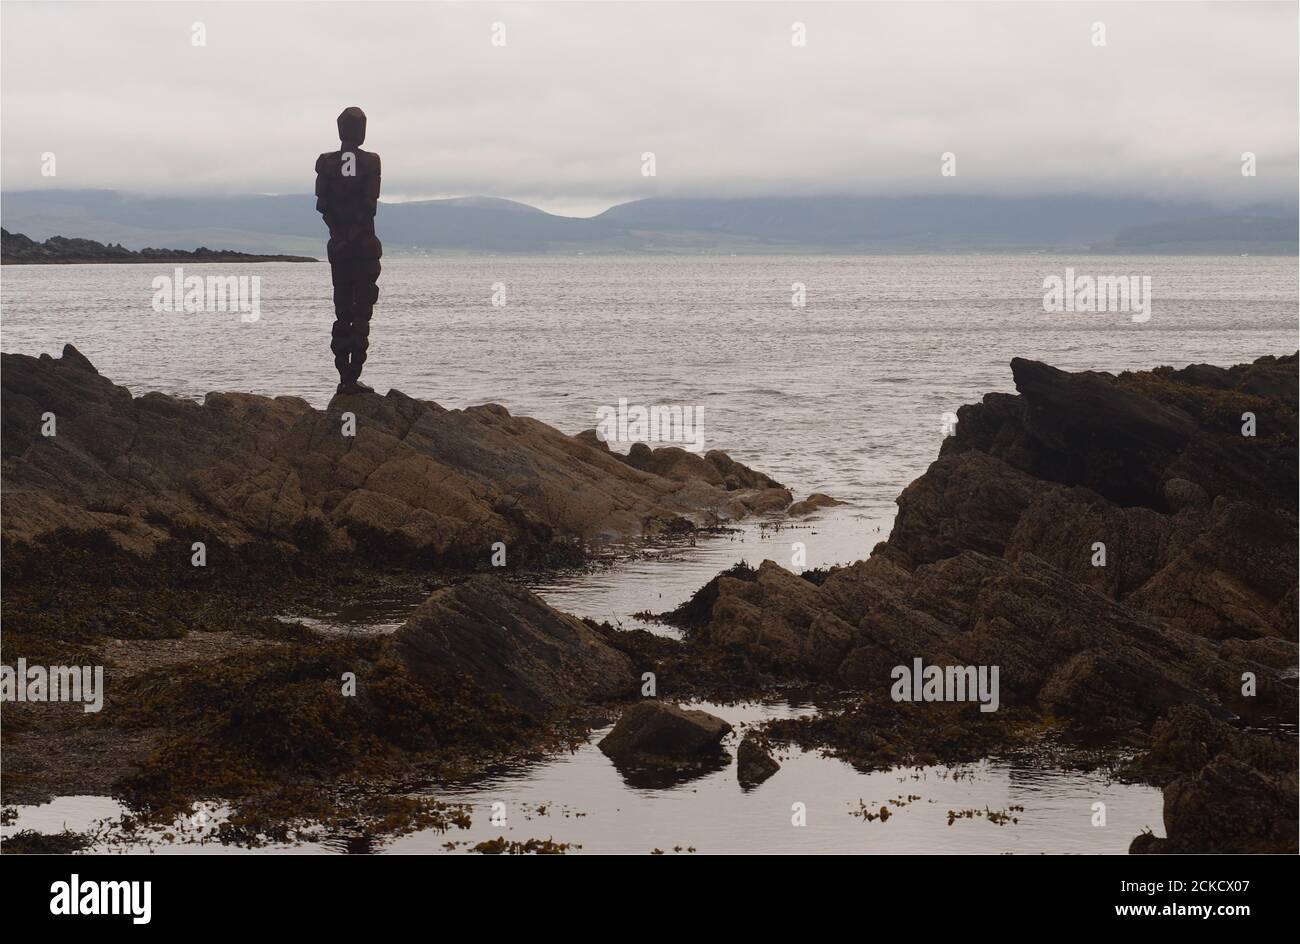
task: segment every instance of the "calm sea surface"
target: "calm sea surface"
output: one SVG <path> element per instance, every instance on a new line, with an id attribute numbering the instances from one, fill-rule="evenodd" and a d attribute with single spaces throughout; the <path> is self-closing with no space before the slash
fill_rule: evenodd
<path id="1" fill-rule="evenodd" d="M 595 425 L 597 408 L 619 403 L 692 406 L 703 410 L 705 443 L 776 477 L 800 496 L 822 490 L 850 503 L 801 523 L 751 522 L 728 536 L 694 545 L 652 548 L 601 570 L 560 575 L 534 587 L 558 607 L 580 615 L 668 632 L 632 614 L 670 609 L 732 561 L 770 558 L 792 568 L 792 542 L 805 543 L 809 568 L 857 560 L 888 535 L 897 494 L 935 458 L 942 438 L 942 415 L 991 391 L 1014 391 L 1008 361 L 1022 355 L 1066 369 L 1123 370 L 1206 362 L 1224 366 L 1297 349 L 1297 260 L 1277 257 L 1130 257 L 964 255 L 859 257 L 491 257 L 386 259 L 363 381 L 454 408 L 491 401 L 574 433 Z M 696 846 L 699 851 L 1121 852 L 1144 826 L 1162 834 L 1160 792 L 1075 773 L 998 763 L 863 775 L 841 762 L 796 751 L 772 780 L 745 794 L 731 767 L 667 790 L 627 785 L 592 744 L 576 753 L 508 772 L 485 783 L 433 791 L 475 805 L 474 826 L 467 835 L 411 835 L 387 847 L 397 851 L 441 851 L 446 840 L 552 837 L 598 852 Z M 152 308 L 154 276 L 173 276 L 174 266 L 5 266 L 0 273 L 0 347 L 8 352 L 56 354 L 71 341 L 107 376 L 138 394 L 153 390 L 199 398 L 212 389 L 299 395 L 323 407 L 337 383 L 328 346 L 332 314 L 327 266 L 279 263 L 242 266 L 185 266 L 185 274 L 261 277 L 260 319 L 247 324 L 235 313 L 168 313 Z M 1043 312 L 1043 280 L 1070 267 L 1080 275 L 1149 275 L 1153 297 L 1150 321 L 1135 324 L 1127 313 L 1064 314 Z M 334 632 L 386 632 L 399 625 L 412 601 L 362 601 L 346 614 L 296 614 Z M 17 827 L 51 828 L 115 812 L 107 798 L 63 798 L 50 806 L 21 808 Z M 948 808 L 1002 808 L 1024 805 L 1019 824 L 946 819 Z M 856 819 L 851 812 L 902 795 L 921 795 L 885 822 Z M 797 707 L 719 706 L 720 715 L 741 724 Z M 808 827 L 790 826 L 790 804 L 808 804 Z M 1091 803 L 1107 802 L 1109 826 L 1091 826 Z M 494 802 L 506 803 L 508 827 L 489 825 Z M 806 307 L 791 306 L 795 282 L 806 288 Z M 370 848 L 342 838 L 321 849 Z"/>

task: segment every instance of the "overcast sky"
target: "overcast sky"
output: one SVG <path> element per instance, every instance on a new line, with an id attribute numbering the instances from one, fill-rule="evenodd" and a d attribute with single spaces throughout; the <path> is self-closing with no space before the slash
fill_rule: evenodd
<path id="1" fill-rule="evenodd" d="M 344 105 L 360 105 L 370 118 L 367 146 L 383 155 L 385 200 L 488 193 L 584 216 L 625 200 L 655 195 L 1100 192 L 1245 204 L 1294 196 L 1297 170 L 1297 12 L 1296 3 L 505 3 L 144 3 L 34 4 L 6 1 L 0 9 L 4 189 L 97 187 L 156 193 L 310 192 L 315 154 L 337 147 L 333 120 Z M 1257 154 L 1258 177 L 1240 175 L 1243 151 Z M 944 151 L 956 154 L 957 177 L 939 174 Z M 644 151 L 655 152 L 657 177 L 641 175 Z M 44 152 L 55 153 L 57 177 L 40 175 Z M 807 46 L 791 45 L 794 22 L 806 23 Z M 206 47 L 191 44 L 196 20 L 206 27 Z M 1104 22 L 1106 46 L 1093 46 L 1093 23 Z M 493 23 L 504 23 L 506 46 L 492 44 Z"/>

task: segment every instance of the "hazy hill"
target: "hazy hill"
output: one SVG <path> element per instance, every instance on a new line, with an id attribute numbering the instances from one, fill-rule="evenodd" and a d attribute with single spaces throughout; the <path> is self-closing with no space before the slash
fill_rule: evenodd
<path id="1" fill-rule="evenodd" d="M 1180 251 L 1180 234 L 1195 243 L 1212 243 L 1216 234 L 1226 245 L 1238 241 L 1276 242 L 1287 226 L 1284 209 L 1264 209 L 1252 216 L 1215 216 L 1209 205 L 1087 196 L 1000 197 L 926 196 L 918 197 L 782 197 L 743 199 L 648 199 L 615 206 L 596 219 L 656 230 L 687 230 L 756 239 L 775 245 L 817 246 L 834 251 L 1077 249 L 1112 244 L 1123 232 L 1133 246 L 1158 244 L 1143 234 L 1160 235 L 1168 251 Z M 1290 209 L 1290 252 L 1296 251 L 1296 212 Z"/>
<path id="2" fill-rule="evenodd" d="M 1277 218 L 1246 214 L 1238 214 L 1158 223 L 1122 229 L 1111 241 L 1098 248 L 1102 251 L 1121 253 L 1147 253 L 1180 252 L 1190 254 L 1236 252 L 1259 254 L 1295 254 L 1297 250 L 1297 218 Z"/>
<path id="3" fill-rule="evenodd" d="M 1229 215 L 1204 204 L 1083 196 L 1057 196 L 1014 198 L 954 196 L 898 197 L 779 197 L 732 199 L 644 199 L 616 206 L 593 218 L 563 217 L 511 200 L 477 196 L 381 205 L 379 231 L 387 253 L 868 252 L 1066 250 L 1149 252 L 1297 252 L 1295 205 L 1254 207 Z M 0 214 L 6 227 L 40 240 L 55 236 L 75 236 L 137 248 L 162 245 L 178 248 L 209 246 L 248 252 L 320 255 L 326 235 L 312 195 L 253 195 L 226 197 L 151 197 L 111 191 L 11 191 L 0 196 Z"/>

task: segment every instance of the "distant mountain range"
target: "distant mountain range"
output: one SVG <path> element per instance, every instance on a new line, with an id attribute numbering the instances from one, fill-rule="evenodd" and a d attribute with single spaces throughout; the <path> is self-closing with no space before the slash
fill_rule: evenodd
<path id="1" fill-rule="evenodd" d="M 1226 214 L 1208 204 L 1074 195 L 1031 197 L 782 197 L 715 199 L 651 198 L 618 205 L 590 219 L 558 216 L 515 201 L 483 196 L 381 204 L 378 230 L 387 254 L 480 253 L 730 253 L 1022 251 L 1297 254 L 1297 205 L 1257 205 Z M 100 190 L 43 190 L 0 193 L 0 217 L 5 227 L 39 240 L 55 236 L 77 236 L 136 249 L 162 245 L 184 250 L 204 246 L 248 252 L 322 255 L 326 234 L 312 195 L 256 195 L 225 197 L 155 197 Z"/>

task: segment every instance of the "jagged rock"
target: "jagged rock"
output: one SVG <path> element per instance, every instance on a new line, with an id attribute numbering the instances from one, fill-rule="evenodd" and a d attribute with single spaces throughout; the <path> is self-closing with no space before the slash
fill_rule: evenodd
<path id="1" fill-rule="evenodd" d="M 926 473 L 903 490 L 892 534 L 866 560 L 805 581 L 766 561 L 754 572 L 717 578 L 692 600 L 692 643 L 759 662 L 770 672 L 815 681 L 832 676 L 871 699 L 889 699 L 893 667 L 920 658 L 928 665 L 1000 666 L 1000 704 L 1064 718 L 1078 728 L 1136 738 L 1171 712 L 1190 710 L 1221 721 L 1294 719 L 1297 609 L 1297 358 L 1293 355 L 1225 369 L 1204 367 L 1123 374 L 1069 373 L 1019 358 L 1011 364 L 1019 395 L 994 394 L 960 410 L 957 429 Z M 1178 849 L 1217 850 L 1240 822 L 1245 844 L 1268 845 L 1270 797 L 1295 797 L 1295 750 L 1286 763 L 1266 767 L 1248 752 L 1206 760 L 1167 783 L 1169 832 L 1189 838 Z M 1257 436 L 1242 436 L 1242 413 L 1255 414 Z M 1233 788 L 1248 798 L 1238 809 L 1226 801 Z M 1256 693 L 1242 692 L 1245 672 L 1255 678 Z M 1156 837 L 1141 837 L 1138 847 L 1160 845 Z"/>
<path id="2" fill-rule="evenodd" d="M 1261 502 L 1272 497 L 1293 505 L 1296 488 L 1296 355 L 1279 358 L 1267 357 L 1226 370 L 1232 388 L 1198 383 L 1203 373 L 1166 369 L 1113 375 L 1090 372 L 1070 374 L 1033 361 L 1013 359 L 1012 369 L 1019 395 L 988 394 L 981 404 L 961 407 L 956 434 L 944 441 L 943 455 L 975 449 L 1044 481 L 1086 486 L 1119 506 L 1138 505 L 1169 511 L 1162 483 L 1177 477 L 1200 487 L 1210 500 L 1220 495 Z M 1256 413 L 1257 436 L 1241 436 L 1242 412 Z"/>
<path id="3" fill-rule="evenodd" d="M 845 653 L 853 634 L 852 627 L 825 609 L 819 587 L 770 561 L 764 561 L 752 579 L 724 576 L 718 578 L 716 598 L 712 605 L 708 624 L 698 631 L 696 638 L 703 644 L 724 649 L 741 649 L 763 664 L 802 667 L 815 672 L 830 672 Z"/>
<path id="4" fill-rule="evenodd" d="M 1130 416 L 1133 437 L 1144 431 L 1168 447 L 1208 436 L 1186 410 L 1169 408 L 1102 375 L 1074 376 L 1017 361 L 1016 372 L 1037 412 L 1003 395 L 986 398 L 987 408 L 965 408 L 972 422 L 959 424 L 957 449 L 945 444 L 943 455 L 899 497 L 900 512 L 891 537 L 865 562 L 837 570 L 815 585 L 764 561 L 752 579 L 722 578 L 691 636 L 703 645 L 738 649 L 774 668 L 814 675 L 836 665 L 840 678 L 873 691 L 887 692 L 890 668 L 919 655 L 931 663 L 1000 665 L 1004 701 L 1050 708 L 1086 725 L 1121 729 L 1151 722 L 1174 704 L 1196 704 L 1222 716 L 1243 711 L 1275 712 L 1293 696 L 1294 681 L 1283 676 L 1276 651 L 1259 660 L 1245 647 L 1221 651 L 1209 640 L 1294 636 L 1296 588 L 1295 497 L 1271 507 L 1218 494 L 1211 507 L 1184 507 L 1175 514 L 1144 504 L 1120 505 L 1092 488 L 1067 481 L 1080 476 L 1114 492 L 1140 492 L 1140 483 L 1161 481 L 1163 470 L 1148 465 L 1124 485 L 1114 464 L 1104 476 L 1099 465 L 1061 457 L 1086 450 L 1099 433 L 1089 420 L 1056 422 L 1050 445 L 1029 430 L 1080 394 L 1082 409 L 1105 412 L 1115 423 Z M 1240 698 L 1240 676 L 1255 672 L 1261 689 L 1253 701 Z M 1063 481 L 1040 477 L 1031 470 L 1053 470 Z M 1097 566 L 1097 545 L 1105 545 L 1104 566 Z M 1287 454 L 1286 439 L 1272 445 Z"/>
<path id="5" fill-rule="evenodd" d="M 1295 774 L 1280 780 L 1233 758 L 1217 758 L 1196 774 L 1176 781 L 1165 787 L 1164 821 L 1168 839 L 1161 852 L 1230 853 L 1295 853 L 1298 826 L 1296 815 L 1297 795 Z"/>
<path id="6" fill-rule="evenodd" d="M 611 758 L 621 761 L 652 761 L 657 758 L 672 760 L 719 753 L 721 739 L 731 731 L 731 726 L 724 720 L 704 711 L 683 709 L 678 706 L 655 700 L 643 700 L 626 709 L 614 727 L 599 743 L 599 748 Z"/>
<path id="7" fill-rule="evenodd" d="M 604 452 L 611 452 L 605 440 L 601 438 L 596 430 L 592 428 L 580 432 L 573 437 L 592 447 Z"/>
<path id="8" fill-rule="evenodd" d="M 1153 727 L 1151 751 L 1135 763 L 1129 773 L 1147 776 L 1165 785 L 1164 823 L 1167 839 L 1144 834 L 1134 839 L 1129 851 L 1136 853 L 1279 853 L 1295 851 L 1297 832 L 1297 781 L 1294 744 L 1248 734 L 1192 708 L 1179 706 Z"/>
<path id="9" fill-rule="evenodd" d="M 1212 391 L 1169 380 L 1186 372 L 1157 371 L 1114 378 L 1087 374 L 1084 380 L 1017 361 L 1017 381 L 1025 391 L 1020 398 L 990 394 L 980 406 L 963 407 L 957 435 L 945 441 L 942 457 L 899 498 L 900 512 L 890 539 L 879 551 L 909 568 L 969 549 L 1011 558 L 1030 552 L 1080 581 L 1182 629 L 1216 638 L 1269 635 L 1293 638 L 1296 619 L 1295 357 L 1269 358 L 1216 374 Z M 1164 439 L 1186 442 L 1184 453 L 1165 448 L 1159 459 L 1115 449 L 1096 418 L 1058 418 L 1048 442 L 1037 435 L 1033 423 L 1069 410 L 1070 396 L 1081 385 L 1105 406 L 1106 424 L 1128 425 L 1130 439 L 1152 423 L 1173 429 Z M 1254 439 L 1240 435 L 1239 408 L 1250 405 L 1271 435 Z M 1106 566 L 1093 566 L 1093 545 L 1106 544 Z M 1077 412 L 1095 412 L 1099 408 L 1084 396 Z M 1113 497 L 1141 493 L 1145 500 L 1128 504 Z M 1175 402 L 1167 411 L 1149 393 Z M 1091 476 L 1097 489 L 1076 484 Z M 1260 401 L 1258 390 L 1277 395 Z M 1225 376 L 1236 386 L 1224 392 Z M 1190 431 L 1182 417 L 1195 418 Z"/>
<path id="10" fill-rule="evenodd" d="M 729 490 L 736 491 L 749 489 L 760 490 L 774 489 L 780 491 L 784 491 L 784 486 L 762 473 L 741 464 L 720 450 L 711 450 L 705 454 L 705 459 L 722 475 L 725 487 Z"/>
<path id="11" fill-rule="evenodd" d="M 1166 503 L 1171 510 L 1178 511 L 1187 508 L 1199 509 L 1209 505 L 1209 497 L 1200 486 L 1183 478 L 1174 477 L 1166 480 L 1162 486 L 1162 492 Z"/>
<path id="12" fill-rule="evenodd" d="M 716 468 L 702 456 L 676 446 L 665 446 L 652 450 L 645 442 L 635 442 L 623 459 L 633 467 L 675 480 L 686 480 L 697 478 L 718 486 L 723 485 L 723 478 Z"/>
<path id="13" fill-rule="evenodd" d="M 436 688 L 447 676 L 466 675 L 487 692 L 499 694 L 520 709 L 535 713 L 585 702 L 598 702 L 632 694 L 637 680 L 629 658 L 608 645 L 582 621 L 555 610 L 527 590 L 497 576 L 477 575 L 433 592 L 389 641 L 391 649 L 419 681 Z"/>
<path id="14" fill-rule="evenodd" d="M 907 568 L 947 558 L 967 549 L 1001 556 L 1021 515 L 1041 492 L 1043 486 L 1030 475 L 983 453 L 972 452 L 959 455 L 942 455 L 923 476 L 907 486 L 897 499 L 899 510 L 890 538 L 882 552 Z"/>
<path id="15" fill-rule="evenodd" d="M 1231 660 L 1239 660 L 1246 659 L 1266 664 L 1274 668 L 1283 669 L 1296 665 L 1298 661 L 1298 648 L 1296 640 L 1273 637 L 1265 637 L 1256 639 L 1227 639 L 1219 646 L 1220 658 Z"/>
<path id="16" fill-rule="evenodd" d="M 1293 510 L 1219 497 L 1208 512 L 1195 519 L 1181 513 L 1175 521 L 1188 526 L 1178 543 L 1170 546 L 1157 573 L 1126 597 L 1126 602 L 1187 631 L 1218 639 L 1270 636 L 1295 639 L 1297 575 L 1296 523 Z"/>
<path id="17" fill-rule="evenodd" d="M 1023 428 L 1034 444 L 1034 466 L 1029 470 L 1038 477 L 1067 484 L 1082 484 L 1121 504 L 1156 504 L 1159 473 L 1197 433 L 1197 424 L 1185 411 L 1137 392 L 1119 387 L 1108 375 L 1091 372 L 1069 374 L 1042 363 L 1016 358 L 1011 363 L 1016 386 L 1024 401 Z"/>
<path id="18" fill-rule="evenodd" d="M 772 776 L 780 769 L 780 765 L 771 754 L 764 740 L 753 732 L 748 732 L 742 740 L 737 750 L 737 777 L 742 786 L 756 786 Z"/>
<path id="19" fill-rule="evenodd" d="M 671 479 L 634 468 L 610 452 L 493 404 L 453 411 L 394 391 L 338 394 L 326 410 L 316 410 L 300 398 L 212 392 L 200 403 L 153 393 L 137 397 L 96 373 L 89 361 L 69 345 L 61 358 L 0 354 L 3 391 L 3 526 L 6 542 L 30 542 L 64 527 L 73 531 L 105 530 L 118 545 L 145 556 L 168 539 L 273 543 L 287 551 L 316 550 L 467 565 L 487 562 L 497 540 L 509 546 L 511 562 L 588 542 L 634 537 L 787 505 L 791 496 L 770 480 L 714 452 Z M 41 436 L 42 415 L 50 411 L 57 417 L 57 436 Z M 343 436 L 343 412 L 355 414 L 355 436 Z"/>

